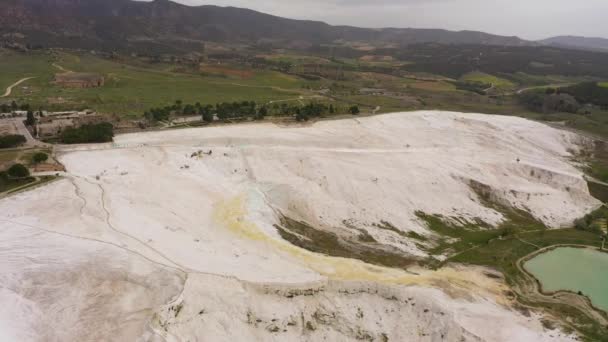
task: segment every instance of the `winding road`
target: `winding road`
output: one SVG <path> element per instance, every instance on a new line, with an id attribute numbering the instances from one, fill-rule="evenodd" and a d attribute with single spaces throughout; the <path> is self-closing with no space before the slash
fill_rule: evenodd
<path id="1" fill-rule="evenodd" d="M 29 77 L 27 78 L 23 78 L 13 84 L 8 87 L 7 88 L 4 94 L 1 96 L 0 97 L 7 97 L 11 95 L 12 91 L 13 88 L 21 84 L 22 83 L 34 78 L 36 77 Z"/>

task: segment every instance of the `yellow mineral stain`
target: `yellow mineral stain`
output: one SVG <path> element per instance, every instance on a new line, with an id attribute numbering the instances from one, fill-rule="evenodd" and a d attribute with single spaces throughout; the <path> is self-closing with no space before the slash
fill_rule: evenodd
<path id="1" fill-rule="evenodd" d="M 331 279 L 350 281 L 370 281 L 388 284 L 403 285 L 426 285 L 444 288 L 446 287 L 471 289 L 475 288 L 482 289 L 500 298 L 505 286 L 489 278 L 475 268 L 460 267 L 456 268 L 446 267 L 436 271 L 424 270 L 419 274 L 413 274 L 397 269 L 373 265 L 353 259 L 334 257 L 314 253 L 291 244 L 283 240 L 269 236 L 259 229 L 255 223 L 246 221 L 246 195 L 242 195 L 217 203 L 215 210 L 215 221 L 240 237 L 267 244 L 276 250 L 287 254 L 314 271 Z"/>

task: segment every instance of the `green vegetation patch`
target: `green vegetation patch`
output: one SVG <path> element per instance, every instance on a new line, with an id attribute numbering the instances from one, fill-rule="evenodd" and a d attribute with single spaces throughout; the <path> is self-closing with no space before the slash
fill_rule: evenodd
<path id="1" fill-rule="evenodd" d="M 261 70 L 244 79 L 234 79 L 230 77 L 221 77 L 207 76 L 196 69 L 189 73 L 179 73 L 156 68 L 152 65 L 137 66 L 121 61 L 108 60 L 87 54 L 55 53 L 11 53 L 0 60 L 0 86 L 6 87 L 24 77 L 36 76 L 24 84 L 27 88 L 18 87 L 14 89 L 10 98 L 30 103 L 34 109 L 41 107 L 49 110 L 80 109 L 89 108 L 105 113 L 113 113 L 126 116 L 140 116 L 149 108 L 165 106 L 172 103 L 177 99 L 193 103 L 197 101 L 209 103 L 243 101 L 252 99 L 259 103 L 283 99 L 300 95 L 302 86 L 308 83 L 296 77 L 273 71 Z M 95 88 L 65 88 L 53 82 L 56 73 L 67 71 L 97 73 L 105 78 L 105 85 Z"/>
<path id="2" fill-rule="evenodd" d="M 0 193 L 8 191 L 22 186 L 35 181 L 35 178 L 31 177 L 28 169 L 24 166 L 20 164 L 15 164 L 11 166 L 11 167 L 4 171 L 0 171 Z"/>
<path id="3" fill-rule="evenodd" d="M 608 88 L 608 82 L 599 82 L 598 85 L 599 86 L 604 88 Z"/>
<path id="4" fill-rule="evenodd" d="M 598 235 L 590 232 L 573 229 L 562 229 L 560 230 L 546 230 L 522 232 L 494 240 L 490 243 L 464 252 L 450 259 L 449 261 L 490 267 L 503 273 L 508 284 L 512 286 L 517 286 L 525 281 L 525 277 L 518 268 L 517 263 L 520 259 L 532 253 L 540 248 L 563 244 L 577 244 L 598 247 L 602 244 Z M 549 303 L 541 303 L 528 300 L 522 296 L 518 296 L 518 300 L 521 304 L 546 310 L 553 315 L 560 318 L 564 322 L 570 322 L 583 336 L 585 341 L 605 341 L 608 334 L 608 327 L 602 326 L 574 307 L 565 304 Z"/>
<path id="5" fill-rule="evenodd" d="M 319 57 L 306 55 L 288 54 L 275 54 L 273 55 L 263 55 L 258 57 L 277 62 L 289 63 L 293 65 L 304 64 L 327 64 L 332 63 L 327 59 Z"/>
<path id="6" fill-rule="evenodd" d="M 472 72 L 466 74 L 461 77 L 460 81 L 471 82 L 477 82 L 492 85 L 497 88 L 504 89 L 510 89 L 515 87 L 515 84 L 510 81 L 506 79 L 497 77 L 492 75 L 481 72 L 476 71 Z"/>
<path id="7" fill-rule="evenodd" d="M 1 136 L 0 137 L 0 148 L 10 148 L 17 147 L 24 144 L 26 142 L 26 138 L 22 135 L 3 135 Z"/>
<path id="8" fill-rule="evenodd" d="M 374 249 L 375 240 L 365 233 L 361 235 L 359 241 L 366 244 L 353 243 L 343 239 L 336 234 L 318 229 L 312 227 L 306 223 L 294 220 L 287 217 L 282 217 L 281 221 L 281 225 L 275 225 L 282 238 L 296 246 L 303 248 L 312 252 L 325 254 L 330 256 L 356 259 L 373 264 L 383 266 L 399 268 L 405 268 L 414 264 L 417 261 L 411 257 L 403 255 L 398 252 L 394 252 L 382 249 L 386 247 L 380 246 Z"/>
<path id="9" fill-rule="evenodd" d="M 587 182 L 590 193 L 593 197 L 603 202 L 604 203 L 608 203 L 608 186 L 594 182 Z"/>
<path id="10" fill-rule="evenodd" d="M 61 177 L 55 176 L 41 176 L 37 181 L 35 177 L 31 177 L 24 179 L 22 184 L 12 184 L 6 191 L 7 194 L 13 194 L 17 192 L 20 192 L 31 189 L 35 187 L 40 186 L 53 181 Z"/>
<path id="11" fill-rule="evenodd" d="M 560 88 L 559 91 L 569 94 L 575 97 L 579 102 L 584 103 L 589 103 L 604 107 L 608 107 L 608 87 L 601 86 L 596 82 L 584 82 L 568 87 Z"/>
<path id="12" fill-rule="evenodd" d="M 50 53 L 36 52 L 26 54 L 22 54 L 14 52 L 5 52 L 0 59 L 0 94 L 4 93 L 7 87 L 13 84 L 23 78 L 32 77 L 42 78 L 46 81 L 50 81 L 53 77 L 54 71 L 52 66 L 53 58 Z M 33 79 L 22 83 L 20 87 L 29 87 L 36 82 L 41 82 L 37 79 Z M 13 91 L 19 91 L 16 87 Z"/>
<path id="13" fill-rule="evenodd" d="M 426 223 L 427 227 L 437 235 L 436 246 L 428 250 L 431 255 L 441 255 L 447 253 L 453 256 L 467 250 L 490 244 L 494 240 L 515 234 L 522 231 L 545 230 L 546 226 L 535 218 L 528 212 L 502 204 L 499 200 L 493 197 L 491 189 L 483 184 L 471 181 L 470 186 L 483 205 L 501 213 L 504 217 L 504 221 L 495 229 L 480 219 L 466 220 L 456 217 L 445 217 L 441 215 L 432 215 L 419 211 L 415 213 L 418 218 Z"/>
<path id="14" fill-rule="evenodd" d="M 0 172 L 0 193 L 7 192 L 33 182 L 35 181 L 35 178 L 31 177 L 24 178 L 18 179 L 10 179 L 7 177 L 3 176 L 2 172 Z"/>
<path id="15" fill-rule="evenodd" d="M 0 151 L 0 167 L 1 169 L 1 165 L 10 163 L 11 162 L 15 160 L 16 160 L 20 153 L 18 150 L 3 150 L 5 151 Z"/>
<path id="16" fill-rule="evenodd" d="M 112 124 L 106 122 L 104 123 L 84 125 L 77 128 L 68 128 L 61 134 L 61 141 L 66 144 L 98 143 L 111 142 L 114 136 L 113 128 Z"/>
<path id="17" fill-rule="evenodd" d="M 451 255 L 445 262 L 453 262 L 490 267 L 503 273 L 508 284 L 517 289 L 526 282 L 527 278 L 518 267 L 517 262 L 522 258 L 542 248 L 556 245 L 573 244 L 597 247 L 601 246 L 601 233 L 595 228 L 597 220 L 608 217 L 608 209 L 602 208 L 578 221 L 578 229 L 548 230 L 543 223 L 537 220 L 526 211 L 502 205 L 500 201 L 494 198 L 489 188 L 480 183 L 472 183 L 471 187 L 483 204 L 500 212 L 505 216 L 505 221 L 494 231 L 494 235 L 477 232 L 473 229 L 458 229 L 454 234 L 455 227 L 436 216 L 430 216 L 419 213 L 419 217 L 425 220 L 431 229 L 454 238 L 456 242 L 447 242 L 449 248 L 456 250 L 468 241 L 474 241 L 474 247 L 462 249 L 458 252 Z M 608 327 L 603 327 L 576 308 L 565 304 L 538 302 L 528 300 L 524 295 L 517 293 L 517 298 L 520 304 L 544 309 L 556 317 L 560 317 L 563 322 L 568 322 L 566 327 L 575 329 L 581 333 L 586 341 L 602 341 L 608 332 Z"/>
<path id="18" fill-rule="evenodd" d="M 603 182 L 608 182 L 608 144 L 605 142 L 600 140 L 596 140 L 594 144 L 593 155 L 587 162 L 586 173 L 592 177 Z"/>
<path id="19" fill-rule="evenodd" d="M 443 81 L 417 81 L 410 85 L 410 86 L 417 89 L 431 91 L 442 91 L 447 92 L 456 90 L 457 86 L 452 83 Z"/>

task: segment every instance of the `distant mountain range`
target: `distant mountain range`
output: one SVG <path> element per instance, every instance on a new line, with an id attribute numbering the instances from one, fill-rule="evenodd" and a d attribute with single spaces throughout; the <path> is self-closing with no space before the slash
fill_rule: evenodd
<path id="1" fill-rule="evenodd" d="M 569 36 L 558 36 L 539 41 L 539 42 L 545 45 L 567 48 L 571 48 L 588 50 L 607 51 L 608 53 L 608 39 L 602 38 L 587 37 Z"/>
<path id="2" fill-rule="evenodd" d="M 513 46 L 525 46 L 545 44 L 582 47 L 583 43 L 561 43 L 567 40 L 559 38 L 538 43 L 524 40 L 514 36 L 510 37 L 472 31 L 452 31 L 437 29 L 388 28 L 372 29 L 347 26 L 332 26 L 322 22 L 287 19 L 241 8 L 209 6 L 192 7 L 165 0 L 146 2 L 127 0 L 1 0 L 0 8 L 0 39 L 47 47 L 61 47 L 103 50 L 139 50 L 150 51 L 168 49 L 185 51 L 196 48 L 204 41 L 227 43 L 267 44 L 294 48 L 322 44 L 355 42 L 376 45 L 393 45 L 402 46 L 416 43 L 471 44 Z"/>

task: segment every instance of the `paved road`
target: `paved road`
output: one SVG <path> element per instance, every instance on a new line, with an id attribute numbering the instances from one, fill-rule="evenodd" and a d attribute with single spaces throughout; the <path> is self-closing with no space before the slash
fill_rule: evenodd
<path id="1" fill-rule="evenodd" d="M 33 137 L 30 132 L 26 127 L 23 121 L 23 118 L 13 118 L 15 119 L 11 119 L 12 123 L 17 131 L 18 131 L 18 134 L 25 136 L 27 141 L 27 144 L 32 145 L 34 145 L 38 142 Z"/>
<path id="2" fill-rule="evenodd" d="M 3 119 L 0 124 L 7 124 L 11 125 L 15 128 L 16 134 L 23 135 L 26 139 L 26 143 L 23 148 L 37 147 L 52 146 L 49 144 L 47 144 L 35 139 L 31 134 L 29 130 L 25 126 L 23 117 L 16 117 L 18 118 Z"/>
<path id="3" fill-rule="evenodd" d="M 5 93 L 1 96 L 0 97 L 7 97 L 11 95 L 12 91 L 13 88 L 28 80 L 35 78 L 36 77 L 27 77 L 29 78 L 25 78 L 21 79 L 10 86 L 6 89 Z"/>

